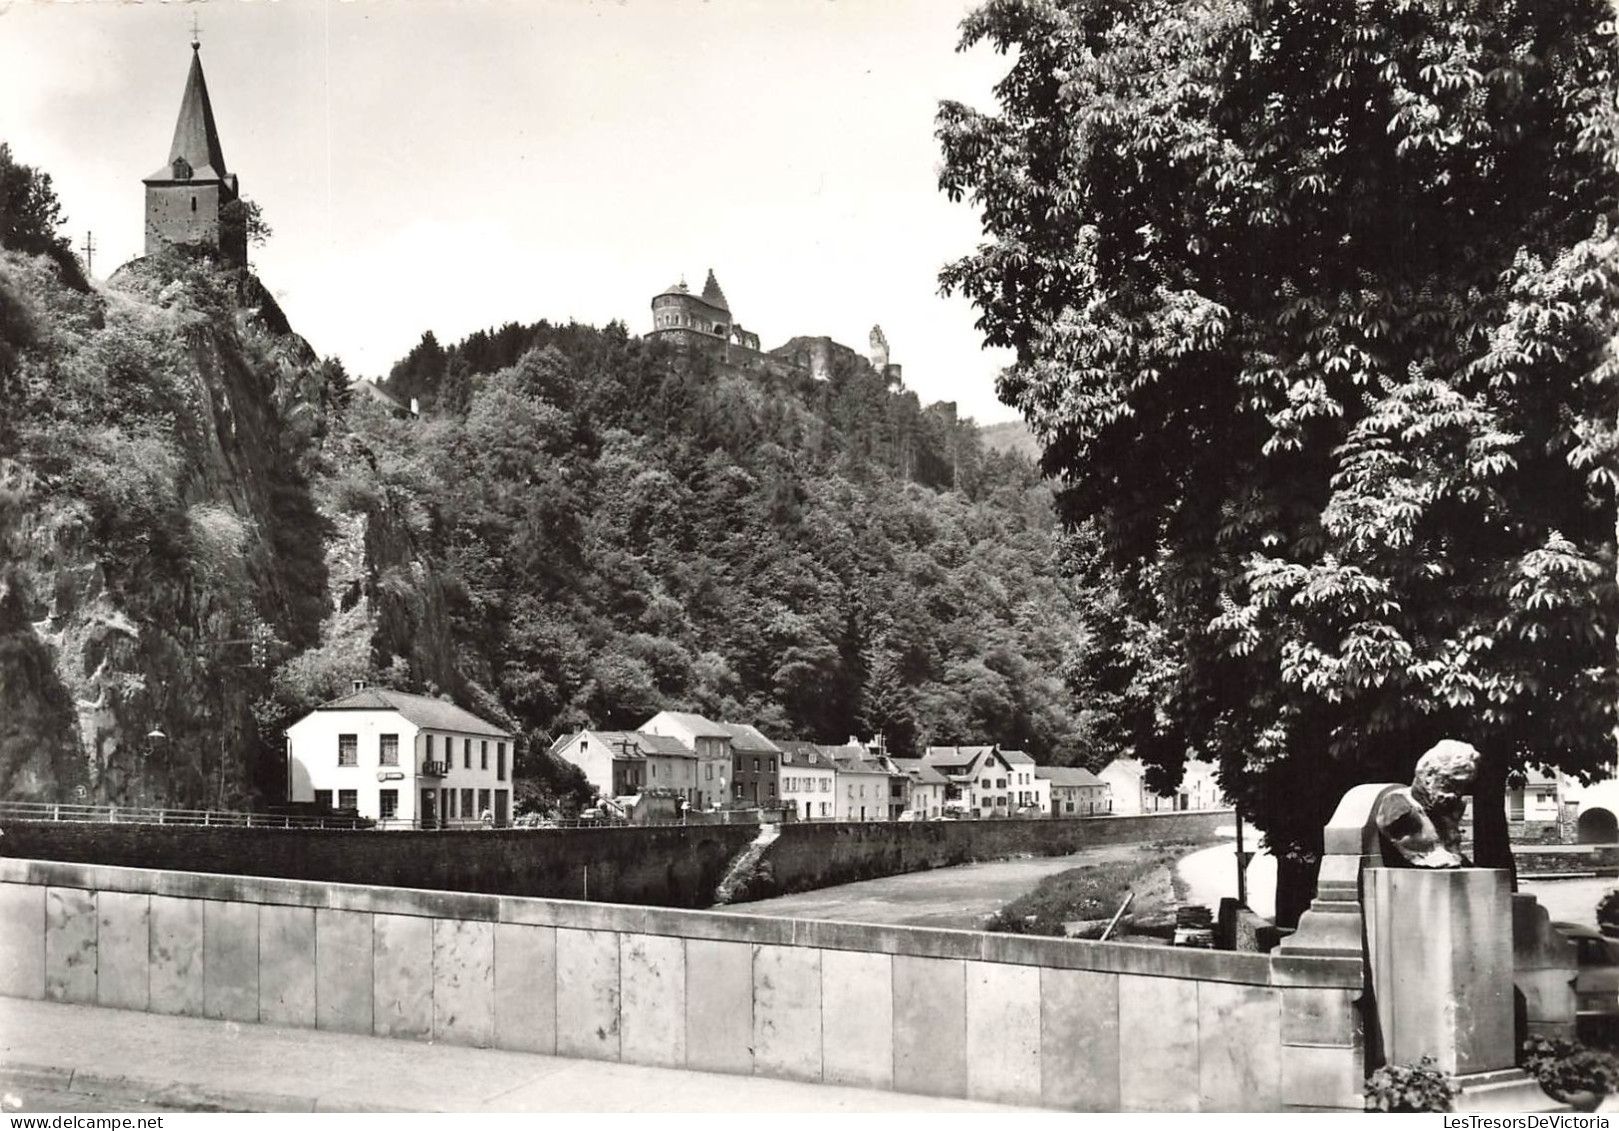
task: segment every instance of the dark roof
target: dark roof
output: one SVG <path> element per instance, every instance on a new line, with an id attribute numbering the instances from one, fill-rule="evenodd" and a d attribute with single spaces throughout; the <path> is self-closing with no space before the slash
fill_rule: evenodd
<path id="1" fill-rule="evenodd" d="M 1049 780 L 1054 786 L 1103 788 L 1107 785 L 1091 771 L 1078 767 L 1040 767 L 1035 770 L 1035 777 Z"/>
<path id="2" fill-rule="evenodd" d="M 917 782 L 925 784 L 948 784 L 948 780 L 934 767 L 927 764 L 924 760 L 915 758 L 895 758 L 890 759 L 896 767 Z"/>
<path id="3" fill-rule="evenodd" d="M 649 755 L 695 759 L 695 754 L 673 737 L 652 735 L 634 731 L 612 731 L 586 729 L 566 736 L 552 747 L 554 752 L 581 736 L 588 735 L 595 738 L 614 751 L 616 757 L 626 760 L 642 760 Z"/>
<path id="4" fill-rule="evenodd" d="M 835 768 L 831 760 L 822 753 L 822 749 L 812 742 L 797 740 L 777 740 L 776 745 L 781 751 L 783 765 L 805 766 L 829 769 Z"/>
<path id="5" fill-rule="evenodd" d="M 338 710 L 389 710 L 397 712 L 413 724 L 424 729 L 445 730 L 510 739 L 511 733 L 488 722 L 450 701 L 383 688 L 367 687 L 321 705 L 315 711 Z"/>
<path id="6" fill-rule="evenodd" d="M 227 172 L 197 47 L 193 45 L 193 56 L 172 141 L 167 164 L 145 180 L 152 181 L 174 181 L 174 162 L 182 157 L 192 169 L 191 181 L 212 181 L 225 179 Z"/>
<path id="7" fill-rule="evenodd" d="M 702 299 L 714 307 L 729 313 L 729 307 L 723 292 L 719 285 L 712 268 L 708 273 L 702 293 Z"/>
<path id="8" fill-rule="evenodd" d="M 731 735 L 733 751 L 748 753 L 780 753 L 780 747 L 751 725 L 721 722 L 717 724 Z"/>

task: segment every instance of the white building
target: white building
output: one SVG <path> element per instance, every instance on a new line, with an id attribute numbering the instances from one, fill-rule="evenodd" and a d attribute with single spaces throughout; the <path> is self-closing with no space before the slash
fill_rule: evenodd
<path id="1" fill-rule="evenodd" d="M 831 758 L 813 743 L 789 740 L 776 742 L 781 752 L 781 802 L 783 806 L 795 810 L 800 821 L 833 820 L 836 816 L 836 770 Z"/>
<path id="2" fill-rule="evenodd" d="M 558 740 L 551 748 L 552 755 L 579 767 L 600 797 L 614 798 L 638 794 L 648 790 L 670 791 L 693 807 L 699 804 L 699 767 L 697 755 L 675 738 L 635 732 L 584 730 Z"/>
<path id="3" fill-rule="evenodd" d="M 387 827 L 427 828 L 483 824 L 486 812 L 495 826 L 509 825 L 511 813 L 511 772 L 515 749 L 512 735 L 449 701 L 358 684 L 352 694 L 322 705 L 287 729 L 287 794 L 289 802 L 312 802 L 354 811 Z"/>
<path id="4" fill-rule="evenodd" d="M 945 809 L 960 816 L 983 818 L 1011 816 L 1013 812 L 1012 767 L 998 746 L 929 746 L 922 761 L 947 780 Z"/>
<path id="5" fill-rule="evenodd" d="M 1096 775 L 1108 786 L 1115 816 L 1174 811 L 1220 809 L 1228 807 L 1215 778 L 1213 764 L 1193 759 L 1186 761 L 1180 787 L 1171 795 L 1160 795 L 1146 786 L 1145 765 L 1135 759 L 1116 759 Z"/>
<path id="6" fill-rule="evenodd" d="M 674 738 L 697 756 L 697 788 L 701 808 L 719 808 L 731 800 L 729 785 L 732 775 L 732 736 L 727 729 L 697 713 L 662 711 L 637 728 L 640 732 Z"/>
<path id="7" fill-rule="evenodd" d="M 1052 796 L 1050 779 L 1040 776 L 1034 758 L 1025 752 L 1013 750 L 1002 750 L 1002 755 L 1007 763 L 1010 774 L 1009 783 L 1009 805 L 1014 816 L 1043 817 L 1050 815 Z"/>

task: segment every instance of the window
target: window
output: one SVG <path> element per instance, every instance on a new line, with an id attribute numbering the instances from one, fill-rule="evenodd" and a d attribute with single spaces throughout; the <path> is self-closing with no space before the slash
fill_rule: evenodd
<path id="1" fill-rule="evenodd" d="M 486 770 L 490 767 L 488 758 L 489 750 L 489 744 L 487 740 L 480 740 L 480 770 Z"/>
<path id="2" fill-rule="evenodd" d="M 734 788 L 734 794 L 736 800 L 743 800 L 743 786 L 741 782 L 736 782 Z"/>
<path id="3" fill-rule="evenodd" d="M 191 202 L 191 210 L 194 214 L 197 210 L 197 197 L 192 195 Z"/>
<path id="4" fill-rule="evenodd" d="M 1007 780 L 1003 778 L 1004 779 L 997 779 L 996 788 L 1001 789 L 1005 789 L 1007 786 Z"/>
<path id="5" fill-rule="evenodd" d="M 392 820 L 396 817 L 398 802 L 398 789 L 382 789 L 379 794 L 379 816 L 381 820 Z"/>
<path id="6" fill-rule="evenodd" d="M 767 772 L 774 773 L 776 769 L 776 766 L 773 758 L 767 758 L 765 768 Z"/>
<path id="7" fill-rule="evenodd" d="M 760 759 L 756 757 L 753 760 L 753 768 L 754 772 L 758 772 L 760 769 Z"/>
<path id="8" fill-rule="evenodd" d="M 828 777 L 821 780 L 821 792 L 828 792 L 831 790 L 832 782 L 832 777 Z"/>
<path id="9" fill-rule="evenodd" d="M 480 819 L 484 812 L 490 811 L 490 790 L 481 788 L 478 792 L 478 800 L 479 804 L 478 808 Z"/>
<path id="10" fill-rule="evenodd" d="M 652 764 L 650 768 L 650 776 L 655 779 L 657 775 L 657 769 L 656 764 Z"/>
<path id="11" fill-rule="evenodd" d="M 859 796 L 863 799 L 866 795 L 866 785 L 863 783 L 861 783 L 859 789 Z"/>
<path id="12" fill-rule="evenodd" d="M 398 734 L 384 734 L 379 736 L 379 764 L 385 766 L 398 766 Z"/>
<path id="13" fill-rule="evenodd" d="M 497 743 L 497 780 L 502 781 L 506 780 L 506 744 L 502 741 Z"/>
<path id="14" fill-rule="evenodd" d="M 989 789 L 993 787 L 990 779 L 987 778 L 982 780 L 980 784 L 982 789 Z"/>
<path id="15" fill-rule="evenodd" d="M 768 796 L 773 799 L 776 795 L 776 786 L 774 781 L 770 781 L 768 784 Z"/>
<path id="16" fill-rule="evenodd" d="M 357 790 L 350 789 L 348 790 L 340 790 L 337 795 L 338 799 L 337 807 L 340 809 L 353 810 L 358 809 Z"/>
<path id="17" fill-rule="evenodd" d="M 461 816 L 464 818 L 472 818 L 476 816 L 473 804 L 473 789 L 464 787 L 461 791 Z"/>
<path id="18" fill-rule="evenodd" d="M 338 739 L 339 748 L 338 755 L 338 766 L 357 766 L 357 734 L 339 734 Z"/>
<path id="19" fill-rule="evenodd" d="M 714 767 L 712 763 L 705 764 L 705 780 L 713 780 L 713 771 Z"/>
<path id="20" fill-rule="evenodd" d="M 444 810 L 444 816 L 447 818 L 455 818 L 457 815 L 457 794 L 454 788 L 446 791 Z"/>
<path id="21" fill-rule="evenodd" d="M 329 809 L 332 807 L 333 793 L 331 790 L 314 790 L 314 803 L 321 808 Z"/>
<path id="22" fill-rule="evenodd" d="M 471 769 L 471 739 L 463 739 L 463 769 Z M 448 741 L 453 742 L 453 739 Z"/>

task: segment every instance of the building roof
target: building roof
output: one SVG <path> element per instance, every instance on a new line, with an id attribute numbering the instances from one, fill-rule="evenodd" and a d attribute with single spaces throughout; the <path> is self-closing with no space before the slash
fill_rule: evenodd
<path id="1" fill-rule="evenodd" d="M 1010 764 L 1034 765 L 1035 761 L 1030 755 L 1025 752 L 1016 750 L 1007 750 L 1003 749 L 1001 752 L 1002 757 Z"/>
<path id="2" fill-rule="evenodd" d="M 936 769 L 926 763 L 923 759 L 911 758 L 892 758 L 892 762 L 901 772 L 905 773 L 914 781 L 921 784 L 934 784 L 943 785 L 948 784 L 948 779 Z"/>
<path id="3" fill-rule="evenodd" d="M 1054 786 L 1104 788 L 1107 784 L 1089 770 L 1078 767 L 1038 767 L 1035 771 L 1035 777 L 1049 780 Z"/>
<path id="4" fill-rule="evenodd" d="M 337 710 L 380 710 L 396 712 L 420 728 L 505 738 L 513 737 L 511 732 L 497 727 L 450 701 L 383 688 L 366 687 L 321 705 L 313 712 Z"/>
<path id="5" fill-rule="evenodd" d="M 699 714 L 689 712 L 663 711 L 642 725 L 640 732 L 646 733 L 645 727 L 660 717 L 666 718 L 699 737 L 732 738 L 731 733 L 720 724 L 714 722 Z"/>
<path id="6" fill-rule="evenodd" d="M 352 383 L 350 387 L 351 393 L 359 393 L 391 409 L 401 413 L 412 413 L 411 408 L 370 380 L 360 379 Z"/>
<path id="7" fill-rule="evenodd" d="M 608 731 L 587 729 L 567 736 L 552 748 L 554 752 L 581 736 L 588 735 L 595 738 L 614 751 L 615 756 L 625 760 L 643 760 L 647 755 L 693 759 L 697 756 L 673 737 L 647 734 L 635 731 Z"/>
<path id="8" fill-rule="evenodd" d="M 721 722 L 717 725 L 729 732 L 732 739 L 732 749 L 737 752 L 752 753 L 780 753 L 782 749 L 751 725 Z"/>
<path id="9" fill-rule="evenodd" d="M 175 181 L 174 163 L 182 157 L 192 170 L 190 181 L 215 181 L 225 179 L 227 172 L 200 60 L 200 49 L 193 43 L 193 54 L 167 164 L 149 177 L 147 181 Z"/>
<path id="10" fill-rule="evenodd" d="M 822 748 L 811 742 L 799 740 L 780 740 L 775 743 L 781 752 L 783 765 L 827 769 L 835 769 L 834 763 L 823 753 Z"/>
<path id="11" fill-rule="evenodd" d="M 1104 774 L 1111 772 L 1123 774 L 1132 778 L 1140 778 L 1144 773 L 1144 768 L 1138 760 L 1120 758 L 1112 761 L 1100 772 Z"/>
<path id="12" fill-rule="evenodd" d="M 713 270 L 709 269 L 702 293 L 702 299 L 714 307 L 729 313 L 729 307 L 723 292 L 718 283 Z"/>

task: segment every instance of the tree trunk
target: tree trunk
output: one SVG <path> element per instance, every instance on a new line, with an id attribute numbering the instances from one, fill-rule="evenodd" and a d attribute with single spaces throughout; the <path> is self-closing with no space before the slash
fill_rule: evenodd
<path id="1" fill-rule="evenodd" d="M 1517 889 L 1514 857 L 1511 850 L 1505 806 L 1507 767 L 1505 755 L 1497 750 L 1482 753 L 1475 785 L 1473 803 L 1474 863 L 1480 867 L 1503 868 L 1509 871 L 1513 891 Z"/>

